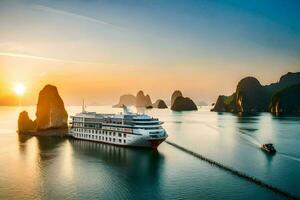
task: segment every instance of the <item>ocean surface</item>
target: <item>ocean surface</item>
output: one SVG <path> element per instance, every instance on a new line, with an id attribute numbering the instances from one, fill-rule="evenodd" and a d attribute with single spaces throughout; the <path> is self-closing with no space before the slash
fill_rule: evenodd
<path id="1" fill-rule="evenodd" d="M 57 137 L 33 137 L 19 136 L 16 132 L 18 113 L 25 109 L 34 117 L 35 107 L 0 107 L 0 199 L 101 199 L 110 200 L 144 199 L 148 200 L 173 199 L 280 199 L 284 198 L 277 194 L 196 158 L 166 143 L 159 146 L 158 150 L 118 147 L 97 143 Z M 237 116 L 229 113 L 221 114 L 210 112 L 208 107 L 204 107 L 195 112 L 173 112 L 168 109 L 162 110 L 154 109 L 145 111 L 146 113 L 159 118 L 165 122 L 163 126 L 169 134 L 168 140 L 225 165 L 262 180 L 267 183 L 300 197 L 300 117 L 277 117 L 267 113 L 263 113 L 252 116 Z M 267 154 L 260 149 L 261 143 L 273 143 L 278 152 L 273 156 Z M 87 108 L 91 111 L 114 113 L 122 111 L 108 106 L 99 106 Z M 80 111 L 81 107 L 67 107 L 68 113 L 73 114 Z"/>

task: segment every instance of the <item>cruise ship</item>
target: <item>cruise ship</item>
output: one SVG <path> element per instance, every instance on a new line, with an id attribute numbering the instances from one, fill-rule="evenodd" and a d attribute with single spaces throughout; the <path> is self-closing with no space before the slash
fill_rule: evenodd
<path id="1" fill-rule="evenodd" d="M 102 114 L 94 112 L 86 112 L 83 105 L 82 112 L 75 115 L 71 117 L 71 122 L 70 135 L 77 139 L 87 140 L 92 141 L 106 143 L 114 145 L 127 146 L 157 148 L 168 136 L 165 130 L 162 126 L 163 122 L 159 121 L 159 119 L 151 117 L 151 116 L 144 114 L 133 113 L 129 112 L 126 106 L 123 107 L 123 112 L 119 114 Z"/>

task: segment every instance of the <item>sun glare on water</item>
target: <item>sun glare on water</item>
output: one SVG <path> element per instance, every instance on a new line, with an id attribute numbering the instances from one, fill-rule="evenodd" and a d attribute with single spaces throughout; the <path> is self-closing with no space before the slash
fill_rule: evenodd
<path id="1" fill-rule="evenodd" d="M 16 94 L 16 95 L 21 96 L 25 93 L 26 88 L 25 87 L 22 83 L 18 83 L 16 86 L 15 84 L 14 91 Z"/>

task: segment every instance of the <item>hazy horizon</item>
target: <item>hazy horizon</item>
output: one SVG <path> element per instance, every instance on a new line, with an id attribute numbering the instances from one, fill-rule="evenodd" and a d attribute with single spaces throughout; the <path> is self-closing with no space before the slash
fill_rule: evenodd
<path id="1" fill-rule="evenodd" d="M 0 99 L 15 99 L 14 86 L 20 82 L 27 88 L 21 101 L 35 105 L 38 93 L 45 84 L 52 84 L 58 87 L 59 92 L 67 105 L 79 105 L 83 97 L 88 103 L 101 105 L 117 103 L 121 94 L 136 94 L 140 89 L 151 96 L 152 102 L 159 98 L 169 100 L 173 91 L 179 89 L 187 96 L 197 101 L 215 102 L 219 94 L 229 95 L 233 93 L 239 80 L 247 76 L 254 76 L 264 85 L 277 82 L 281 76 L 287 73 L 300 71 L 300 25 L 299 2 L 265 1 L 255 1 L 243 2 L 231 0 L 211 1 L 146 1 L 116 1 L 87 1 L 79 0 L 70 2 L 60 1 L 11 1 L 5 0 L 0 2 Z"/>

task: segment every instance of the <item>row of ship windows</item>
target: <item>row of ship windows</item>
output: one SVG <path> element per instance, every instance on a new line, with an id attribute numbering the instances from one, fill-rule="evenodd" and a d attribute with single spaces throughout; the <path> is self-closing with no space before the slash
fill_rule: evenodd
<path id="1" fill-rule="evenodd" d="M 73 121 L 79 122 L 83 122 L 84 121 L 83 118 L 79 118 L 75 117 L 74 116 Z"/>
<path id="2" fill-rule="evenodd" d="M 101 123 L 116 124 L 123 124 L 122 121 L 110 121 L 96 120 L 91 121 L 89 120 L 85 120 L 86 123 Z M 77 122 L 82 122 L 84 121 L 80 121 L 76 120 L 75 122 L 74 120 L 74 125 L 79 125 L 84 123 L 79 123 Z"/>
<path id="3" fill-rule="evenodd" d="M 126 141 L 126 140 L 119 139 L 108 137 L 101 136 L 95 135 L 91 135 L 85 134 L 75 133 L 74 135 L 77 137 L 88 139 L 93 139 L 101 141 L 114 142 L 119 141 L 117 142 L 122 143 L 122 140 L 125 145 Z"/>
<path id="4" fill-rule="evenodd" d="M 75 123 L 72 125 L 77 126 L 83 127 L 83 123 Z"/>
<path id="5" fill-rule="evenodd" d="M 111 131 L 95 130 L 91 129 L 87 129 L 75 128 L 74 130 L 77 132 L 91 133 L 96 134 L 100 134 L 112 136 L 116 136 L 117 135 L 118 137 L 122 137 L 126 138 L 126 133 L 124 133 L 124 134 Z"/>

